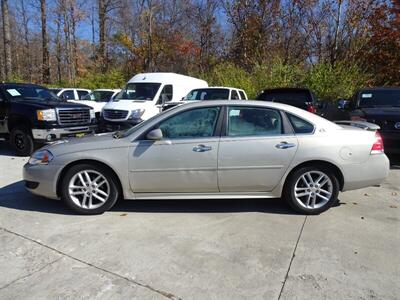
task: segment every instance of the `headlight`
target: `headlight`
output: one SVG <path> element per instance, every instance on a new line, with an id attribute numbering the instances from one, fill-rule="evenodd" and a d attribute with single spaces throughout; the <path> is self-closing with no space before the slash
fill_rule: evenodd
<path id="1" fill-rule="evenodd" d="M 129 119 L 138 119 L 144 114 L 145 110 L 146 109 L 134 109 L 136 110 L 132 110 L 130 115 Z"/>
<path id="2" fill-rule="evenodd" d="M 95 112 L 94 109 L 90 109 L 90 118 L 92 119 L 96 118 Z"/>
<path id="3" fill-rule="evenodd" d="M 57 119 L 56 113 L 55 109 L 48 109 L 44 110 L 37 110 L 37 119 L 40 121 L 56 121 Z"/>
<path id="4" fill-rule="evenodd" d="M 49 150 L 39 150 L 32 154 L 32 155 L 29 160 L 29 164 L 34 165 L 43 164 L 47 164 L 52 160 L 54 156 L 52 154 Z"/>

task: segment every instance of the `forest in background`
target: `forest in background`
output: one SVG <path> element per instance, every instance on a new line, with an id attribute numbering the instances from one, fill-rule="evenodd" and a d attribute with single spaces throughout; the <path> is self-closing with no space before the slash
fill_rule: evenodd
<path id="1" fill-rule="evenodd" d="M 307 87 L 315 91 L 319 99 L 334 100 L 340 97 L 349 97 L 357 88 L 365 86 L 400 86 L 400 0 L 161 0 L 1 0 L 0 27 L 0 81 L 33 82 L 57 87 L 112 88 L 122 87 L 129 78 L 140 72 L 175 72 L 194 76 L 207 80 L 210 85 L 234 86 L 245 89 L 250 98 L 254 98 L 259 91 L 268 87 Z"/>

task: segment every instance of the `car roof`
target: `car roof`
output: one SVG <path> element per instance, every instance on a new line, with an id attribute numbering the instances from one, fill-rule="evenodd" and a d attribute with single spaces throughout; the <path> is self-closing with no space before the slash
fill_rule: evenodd
<path id="1" fill-rule="evenodd" d="M 388 90 L 392 90 L 399 91 L 400 89 L 400 87 L 368 87 L 360 89 L 359 90 L 360 92 L 368 90 L 366 91 L 377 91 Z"/>
<path id="2" fill-rule="evenodd" d="M 45 87 L 37 84 L 29 83 L 23 83 L 7 82 L 1 82 L 0 84 L 2 85 L 6 85 L 21 86 L 21 87 L 23 86 L 38 87 L 43 88 L 47 88 Z"/>
<path id="3" fill-rule="evenodd" d="M 330 121 L 315 114 L 299 108 L 289 105 L 281 103 L 275 102 L 266 101 L 244 100 L 214 100 L 212 101 L 194 101 L 194 103 L 185 103 L 177 107 L 175 111 L 188 108 L 189 106 L 196 107 L 201 107 L 220 106 L 224 105 L 229 106 L 247 106 L 262 107 L 276 109 L 284 111 L 308 120 L 309 121 L 315 124 L 318 124 L 322 126 L 334 128 L 340 128 L 340 126 Z"/>

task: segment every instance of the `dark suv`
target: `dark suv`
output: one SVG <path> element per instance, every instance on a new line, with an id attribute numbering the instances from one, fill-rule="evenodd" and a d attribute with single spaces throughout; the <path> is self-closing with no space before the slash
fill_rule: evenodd
<path id="1" fill-rule="evenodd" d="M 78 136 L 93 132 L 97 128 L 94 110 L 90 107 L 85 105 L 67 102 L 59 98 L 46 88 L 41 86 L 32 84 L 0 83 L 0 136 L 9 140 L 14 147 L 18 155 L 26 156 L 31 154 L 34 150 L 36 145 L 54 141 L 63 137 Z"/>
<path id="2" fill-rule="evenodd" d="M 349 101 L 343 101 L 339 102 L 339 108 L 347 114 L 347 119 L 358 121 L 365 121 L 377 124 L 381 127 L 380 132 L 382 136 L 385 148 L 385 152 L 395 154 L 400 154 L 400 88 L 388 88 L 368 88 L 357 91 Z"/>
<path id="3" fill-rule="evenodd" d="M 277 102 L 286 104 L 294 106 L 308 111 L 316 114 L 317 99 L 314 93 L 308 89 L 300 88 L 275 88 L 273 89 L 266 89 L 261 92 L 256 98 L 256 100 L 261 100 L 266 101 Z"/>

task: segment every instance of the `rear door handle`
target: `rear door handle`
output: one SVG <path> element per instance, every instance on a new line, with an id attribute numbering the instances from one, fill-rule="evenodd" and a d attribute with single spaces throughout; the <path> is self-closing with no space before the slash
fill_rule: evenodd
<path id="1" fill-rule="evenodd" d="M 291 148 L 296 146 L 297 145 L 293 143 L 289 143 L 285 141 L 282 142 L 274 146 L 279 149 L 286 149 Z"/>
<path id="2" fill-rule="evenodd" d="M 202 144 L 195 146 L 193 149 L 194 152 L 204 152 L 212 150 L 212 147 L 210 146 L 205 145 Z"/>

